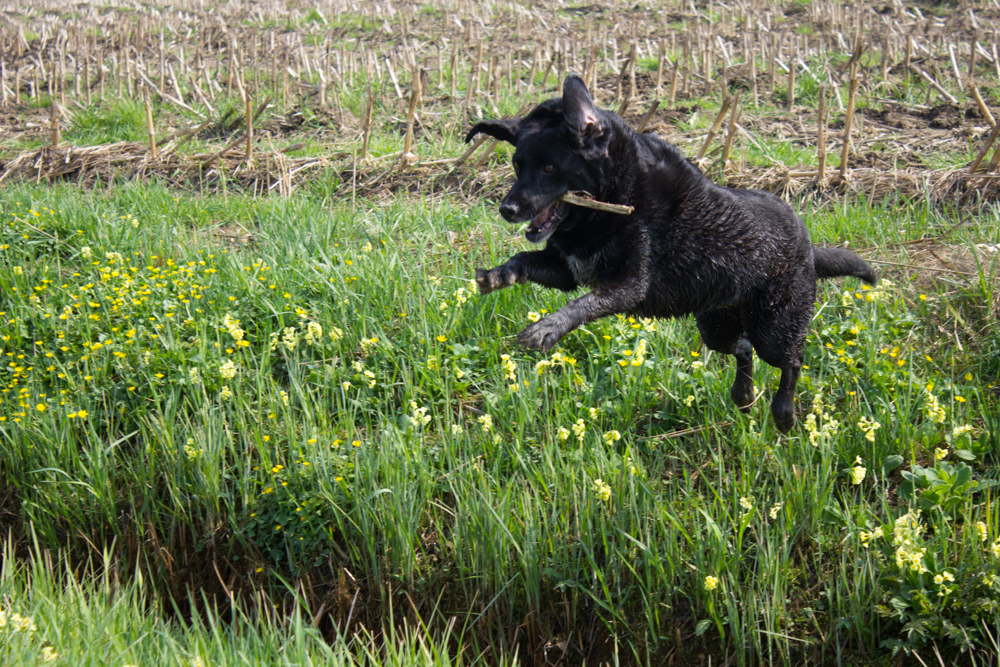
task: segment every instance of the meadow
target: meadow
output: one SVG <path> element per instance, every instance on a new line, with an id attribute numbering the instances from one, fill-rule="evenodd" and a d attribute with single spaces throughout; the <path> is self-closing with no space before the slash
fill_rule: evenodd
<path id="1" fill-rule="evenodd" d="M 756 364 L 757 404 L 741 415 L 728 399 L 735 365 L 701 346 L 694 322 L 611 317 L 575 330 L 549 355 L 518 347 L 516 333 L 568 300 L 564 294 L 524 285 L 480 297 L 471 279 L 475 268 L 493 266 L 529 245 L 496 212 L 497 196 L 512 182 L 508 147 L 488 145 L 475 166 L 433 163 L 462 154 L 460 115 L 510 113 L 556 93 L 555 78 L 538 66 L 465 95 L 454 67 L 441 74 L 415 137 L 409 99 L 361 71 L 337 90 L 343 114 L 364 119 L 372 82 L 383 86 L 373 124 L 339 123 L 305 90 L 295 131 L 276 131 L 288 109 L 269 108 L 261 117 L 278 176 L 235 165 L 234 134 L 195 133 L 179 159 L 203 163 L 197 179 L 149 166 L 26 178 L 8 170 L 0 194 L 0 528 L 0 660 L 5 664 L 193 665 L 892 664 L 992 664 L 1000 657 L 1000 511 L 995 500 L 1000 436 L 1000 220 L 990 176 L 960 192 L 885 185 L 916 182 L 911 167 L 882 169 L 869 181 L 816 182 L 813 131 L 791 136 L 759 129 L 815 114 L 821 82 L 851 55 L 829 53 L 798 71 L 799 109 L 789 116 L 782 88 L 740 111 L 753 132 L 700 164 L 720 181 L 755 179 L 785 190 L 818 244 L 848 243 L 878 267 L 878 287 L 842 280 L 821 283 L 797 398 L 799 423 L 786 437 L 776 432 L 767 407 L 779 374 Z M 26 130 L 4 134 L 0 160 L 9 167 L 25 155 L 74 155 L 73 147 L 145 142 L 146 114 L 110 81 L 106 98 L 74 112 L 55 149 L 29 127 L 46 85 L 25 86 L 22 106 L 7 106 Z M 913 147 L 929 175 L 964 171 L 993 131 L 970 100 L 943 142 Z M 659 131 L 694 156 L 725 100 L 708 67 L 709 85 L 681 93 L 686 112 L 663 116 Z M 197 115 L 164 98 L 152 100 L 155 123 L 175 128 L 229 117 L 245 104 L 234 88 L 203 105 L 200 90 L 184 98 Z M 900 76 L 875 85 L 884 57 L 857 60 L 873 84 L 858 106 L 881 114 L 880 94 L 915 109 L 937 91 L 920 77 Z M 316 26 L 349 41 L 372 29 L 366 15 L 337 14 L 336 31 L 303 9 L 292 12 L 302 37 Z M 877 127 L 855 137 L 862 157 L 899 152 Z M 627 78 L 620 52 L 602 93 L 606 105 Z M 286 154 L 308 166 L 294 181 L 279 150 L 306 135 L 305 143 Z M 389 18 L 404 31 L 440 19 L 432 5 L 419 19 Z M 651 97 L 658 60 L 634 56 Z M 726 9 L 715 6 L 687 18 L 724 26 Z M 980 82 L 989 109 L 1000 82 L 989 70 Z M 770 178 L 777 163 L 812 175 Z M 585 19 L 595 39 L 606 16 Z M 582 16 L 561 17 L 583 31 Z"/>

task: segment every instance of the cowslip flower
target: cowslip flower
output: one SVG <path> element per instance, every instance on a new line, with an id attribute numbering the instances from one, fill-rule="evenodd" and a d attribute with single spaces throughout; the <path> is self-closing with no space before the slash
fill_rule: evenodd
<path id="1" fill-rule="evenodd" d="M 871 542 L 882 537 L 882 528 L 877 526 L 872 532 L 860 531 L 859 536 L 863 547 L 869 547 Z"/>
<path id="2" fill-rule="evenodd" d="M 310 321 L 307 325 L 304 338 L 309 346 L 319 342 L 322 338 L 323 332 L 322 326 L 318 322 Z"/>
<path id="3" fill-rule="evenodd" d="M 706 591 L 712 591 L 716 589 L 719 585 L 719 581 L 718 577 L 709 575 L 704 578 L 704 587 Z"/>
<path id="4" fill-rule="evenodd" d="M 613 430 L 608 432 L 604 433 L 603 438 L 606 444 L 610 445 L 620 440 L 621 436 L 620 432 L 616 430 Z"/>
<path id="5" fill-rule="evenodd" d="M 220 376 L 226 380 L 231 380 L 236 376 L 238 371 L 233 361 L 231 359 L 224 362 L 220 367 Z"/>
<path id="6" fill-rule="evenodd" d="M 506 379 L 517 380 L 516 369 L 516 365 L 507 353 L 500 356 L 502 361 L 501 365 L 504 371 L 504 376 Z"/>
<path id="7" fill-rule="evenodd" d="M 955 427 L 952 432 L 953 438 L 958 438 L 966 434 L 971 432 L 974 428 L 970 425 L 966 424 L 967 425 L 963 425 Z"/>
<path id="8" fill-rule="evenodd" d="M 852 485 L 860 485 L 865 478 L 867 470 L 862 464 L 860 456 L 856 458 L 856 465 L 850 468 L 849 472 Z"/>
<path id="9" fill-rule="evenodd" d="M 478 417 L 478 421 L 484 431 L 489 432 L 492 428 L 493 423 L 490 414 L 485 414 Z"/>
<path id="10" fill-rule="evenodd" d="M 937 398 L 931 393 L 930 388 L 926 392 L 925 412 L 928 418 L 934 423 L 943 423 L 946 417 L 946 413 L 944 409 L 940 404 Z"/>
<path id="11" fill-rule="evenodd" d="M 988 528 L 986 524 L 981 521 L 977 521 L 976 526 L 977 533 L 980 540 L 985 542 L 988 538 Z"/>
<path id="12" fill-rule="evenodd" d="M 863 432 L 866 440 L 873 443 L 875 440 L 875 431 L 881 427 L 880 423 L 865 416 L 862 416 L 857 425 Z"/>
<path id="13" fill-rule="evenodd" d="M 612 493 L 611 487 L 600 478 L 596 478 L 593 483 L 593 489 L 596 497 L 603 502 L 607 502 L 610 500 Z"/>

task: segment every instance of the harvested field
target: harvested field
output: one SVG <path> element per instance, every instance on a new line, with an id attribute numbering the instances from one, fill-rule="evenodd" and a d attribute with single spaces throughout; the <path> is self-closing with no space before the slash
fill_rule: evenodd
<path id="1" fill-rule="evenodd" d="M 376 1 L 356 10 L 341 4 L 289 10 L 275 3 L 230 3 L 207 12 L 181 4 L 163 4 L 148 12 L 92 6 L 72 8 L 55 3 L 32 3 L 32 16 L 5 24 L 0 111 L 0 180 L 75 179 L 85 186 L 107 178 L 109 169 L 124 178 L 163 177 L 177 187 L 211 188 L 220 181 L 255 193 L 286 193 L 322 169 L 352 174 L 342 187 L 368 195 L 383 186 L 398 191 L 411 167 L 420 183 L 449 182 L 494 164 L 491 143 L 458 165 L 456 142 L 471 119 L 497 114 L 556 93 L 565 71 L 584 72 L 599 103 L 621 110 L 631 123 L 659 133 L 692 155 L 700 149 L 720 99 L 739 94 L 739 117 L 729 154 L 722 156 L 727 132 L 718 132 L 703 164 L 733 185 L 751 184 L 789 194 L 830 193 L 825 173 L 817 175 L 819 127 L 816 108 L 820 86 L 827 100 L 824 160 L 832 170 L 841 161 L 850 80 L 858 81 L 846 172 L 835 171 L 836 190 L 869 192 L 880 184 L 904 184 L 905 193 L 945 201 L 959 193 L 975 201 L 997 197 L 994 178 L 967 178 L 976 151 L 986 151 L 975 171 L 995 174 L 998 160 L 989 130 L 1000 112 L 996 29 L 1000 9 L 987 4 L 964 12 L 939 11 L 937 6 L 886 9 L 872 5 L 667 5 L 653 9 L 615 4 L 552 8 L 509 3 L 490 9 Z M 53 144 L 54 131 L 73 133 L 74 118 L 111 99 L 151 99 L 158 152 L 136 145 L 77 146 L 57 158 L 41 147 Z M 365 138 L 377 134 L 405 136 L 411 126 L 412 148 L 374 151 L 374 165 Z M 760 155 L 761 144 L 785 143 L 799 158 Z M 309 159 L 293 161 L 272 158 L 296 150 L 309 152 Z M 253 136 L 245 149 L 233 150 L 250 127 Z M 1 9 L 10 18 L 22 16 L 20 4 Z M 254 122 L 247 126 L 243 106 L 254 107 Z M 396 160 L 400 174 L 381 174 Z M 245 164 L 255 152 L 262 156 L 262 164 Z M 660 107 L 645 119 L 654 99 Z M 791 174 L 792 186 L 776 173 Z M 414 72 L 423 83 L 415 92 Z"/>

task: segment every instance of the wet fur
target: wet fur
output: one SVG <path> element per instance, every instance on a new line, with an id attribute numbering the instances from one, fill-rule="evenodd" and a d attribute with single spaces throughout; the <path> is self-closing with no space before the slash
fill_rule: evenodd
<path id="1" fill-rule="evenodd" d="M 794 389 L 802 366 L 804 341 L 813 313 L 817 278 L 854 275 L 874 285 L 875 273 L 859 256 L 842 248 L 814 248 L 802 221 L 785 202 L 768 192 L 729 189 L 713 184 L 671 144 L 652 134 L 635 134 L 616 113 L 595 109 L 582 79 L 571 74 L 564 83 L 563 97 L 545 101 L 524 118 L 481 122 L 470 130 L 467 140 L 482 132 L 514 144 L 517 180 L 499 207 L 502 215 L 511 222 L 541 219 L 558 196 L 567 191 L 586 190 L 599 201 L 634 206 L 633 214 L 625 216 L 561 204 L 555 210 L 563 217 L 541 250 L 518 253 L 496 268 L 475 272 L 481 293 L 528 281 L 569 292 L 583 285 L 594 289 L 520 332 L 519 341 L 527 347 L 549 351 L 563 335 L 592 320 L 618 313 L 647 317 L 675 317 L 693 314 L 707 348 L 737 357 L 737 374 L 730 394 L 741 410 L 753 403 L 753 350 L 767 363 L 782 370 L 779 389 L 771 404 L 776 426 L 786 432 L 794 425 Z M 538 222 L 528 226 L 530 238 Z"/>

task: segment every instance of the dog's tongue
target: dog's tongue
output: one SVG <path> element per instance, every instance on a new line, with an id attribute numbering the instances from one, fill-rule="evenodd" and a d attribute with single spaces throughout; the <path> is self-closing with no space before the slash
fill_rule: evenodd
<path id="1" fill-rule="evenodd" d="M 537 233 L 543 230 L 555 215 L 556 202 L 553 202 L 540 213 L 539 215 L 532 219 L 527 231 L 529 233 Z"/>

